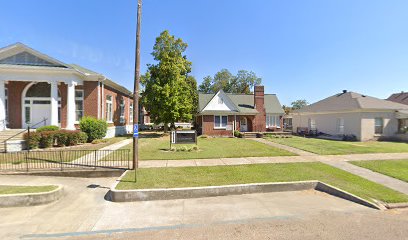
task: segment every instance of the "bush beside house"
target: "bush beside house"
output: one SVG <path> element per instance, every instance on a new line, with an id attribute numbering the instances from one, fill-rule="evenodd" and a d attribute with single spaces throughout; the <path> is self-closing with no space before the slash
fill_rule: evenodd
<path id="1" fill-rule="evenodd" d="M 24 138 L 27 142 L 27 144 L 30 149 L 41 148 L 47 148 L 55 146 L 53 145 L 62 146 L 72 146 L 84 143 L 86 143 L 88 138 L 87 134 L 78 130 L 57 130 L 55 131 L 49 131 L 31 132 L 30 134 L 26 133 L 24 134 Z"/>
<path id="2" fill-rule="evenodd" d="M 91 142 L 96 139 L 101 139 L 106 136 L 108 124 L 105 120 L 98 119 L 91 117 L 83 117 L 80 122 L 79 126 L 80 126 L 81 131 L 86 133 L 88 137 L 87 142 Z"/>
<path id="3" fill-rule="evenodd" d="M 51 125 L 46 125 L 48 126 L 43 126 L 36 129 L 36 132 L 41 133 L 39 132 L 50 131 L 56 131 L 61 129 L 57 126 Z"/>

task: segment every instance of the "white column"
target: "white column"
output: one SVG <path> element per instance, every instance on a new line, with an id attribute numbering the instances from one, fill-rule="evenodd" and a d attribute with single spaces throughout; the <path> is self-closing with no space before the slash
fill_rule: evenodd
<path id="1" fill-rule="evenodd" d="M 73 130 L 75 129 L 75 118 L 76 114 L 75 103 L 75 84 L 73 83 L 68 83 L 67 92 L 67 122 L 66 129 Z"/>
<path id="2" fill-rule="evenodd" d="M 52 125 L 58 126 L 58 82 L 54 81 L 50 83 L 51 85 L 51 111 L 50 120 L 47 121 L 47 123 L 49 122 L 51 126 Z M 33 124 L 35 124 L 34 122 Z"/>
<path id="3" fill-rule="evenodd" d="M 6 121 L 5 96 L 5 81 L 0 81 L 0 131 L 1 131 L 5 130 L 6 126 Z"/>

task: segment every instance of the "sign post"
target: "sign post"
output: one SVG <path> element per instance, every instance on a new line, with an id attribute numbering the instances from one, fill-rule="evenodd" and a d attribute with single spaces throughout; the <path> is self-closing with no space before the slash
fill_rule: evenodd
<path id="1" fill-rule="evenodd" d="M 138 124 L 134 124 L 133 129 L 133 138 L 138 138 L 139 134 L 139 130 L 137 129 L 139 129 Z"/>
<path id="2" fill-rule="evenodd" d="M 175 130 L 177 131 L 172 131 L 170 135 L 170 149 L 172 144 L 197 144 L 197 132 L 192 130 L 190 131 L 179 131 Z"/>
<path id="3" fill-rule="evenodd" d="M 133 103 L 133 122 L 134 126 L 133 143 L 133 153 L 132 157 L 133 161 L 133 168 L 135 172 L 134 174 L 135 178 L 135 183 L 137 179 L 136 176 L 138 165 L 138 134 L 139 112 L 139 98 L 140 92 L 139 94 L 140 72 L 140 40 L 141 18 L 142 0 L 137 0 L 137 13 L 136 34 L 136 38 L 135 59 L 134 80 Z M 136 136 L 134 135 L 136 131 Z"/>

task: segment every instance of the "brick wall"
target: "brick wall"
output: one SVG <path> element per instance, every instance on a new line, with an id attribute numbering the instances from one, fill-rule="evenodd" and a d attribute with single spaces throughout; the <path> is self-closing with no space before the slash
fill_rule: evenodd
<path id="1" fill-rule="evenodd" d="M 234 131 L 222 129 L 214 129 L 214 115 L 205 115 L 204 117 L 203 115 L 202 130 L 202 134 L 206 135 L 215 136 L 232 136 L 232 132 Z M 229 117 L 228 115 L 228 120 L 227 124 L 229 125 L 233 125 L 234 117 L 235 116 L 230 115 Z M 201 122 L 201 120 L 198 120 L 198 122 Z M 198 117 L 201 118 L 201 116 Z"/>
<path id="2" fill-rule="evenodd" d="M 109 123 L 109 126 L 116 126 L 131 125 L 132 123 L 128 121 L 130 120 L 129 115 L 129 110 L 131 98 L 120 92 L 110 87 L 105 85 L 104 88 L 104 93 L 102 97 L 102 104 L 104 104 L 103 120 L 104 119 L 106 119 L 106 98 L 108 95 L 112 96 L 113 122 L 114 123 Z M 125 102 L 125 122 L 123 123 L 120 122 L 120 101 L 122 98 L 122 96 Z"/>
<path id="3" fill-rule="evenodd" d="M 64 83 L 60 83 L 58 87 L 60 93 L 61 101 L 61 128 L 65 128 L 67 124 L 67 84 Z"/>
<path id="4" fill-rule="evenodd" d="M 82 86 L 84 91 L 84 116 L 91 116 L 97 118 L 98 116 L 98 88 L 99 90 L 98 82 L 94 81 L 84 81 Z M 79 85 L 78 88 L 80 88 Z"/>

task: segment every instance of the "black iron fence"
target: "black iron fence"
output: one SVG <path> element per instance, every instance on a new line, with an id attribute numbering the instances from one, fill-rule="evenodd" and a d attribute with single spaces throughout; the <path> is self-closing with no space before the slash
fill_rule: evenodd
<path id="1" fill-rule="evenodd" d="M 120 169 L 131 169 L 133 168 L 129 149 L 120 149 L 118 150 L 46 150 L 24 151 L 18 152 L 0 153 L 0 171 L 21 171 L 44 170 L 57 170 L 61 171 L 77 169 L 95 169 L 99 168 Z"/>

